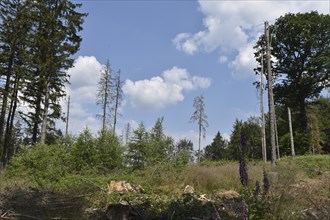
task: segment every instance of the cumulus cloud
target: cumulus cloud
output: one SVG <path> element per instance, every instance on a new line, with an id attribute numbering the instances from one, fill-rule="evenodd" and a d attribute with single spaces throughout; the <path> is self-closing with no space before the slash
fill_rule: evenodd
<path id="1" fill-rule="evenodd" d="M 211 79 L 197 76 L 191 76 L 186 69 L 174 66 L 173 68 L 164 71 L 162 76 L 157 76 L 150 79 L 139 80 L 134 82 L 128 79 L 123 86 L 123 91 L 130 99 L 132 107 L 147 109 L 160 109 L 166 106 L 171 104 L 175 104 L 184 100 L 184 92 L 188 92 L 199 88 L 204 89 L 208 88 L 211 83 Z"/>
<path id="2" fill-rule="evenodd" d="M 254 60 L 253 59 L 253 46 L 256 40 L 263 30 L 263 23 L 266 19 L 272 23 L 279 17 L 289 12 L 294 13 L 315 10 L 327 14 L 329 13 L 329 1 L 207 1 L 199 0 L 200 10 L 204 15 L 203 22 L 205 29 L 194 34 L 190 33 L 179 33 L 172 41 L 176 48 L 190 55 L 200 52 L 211 52 L 217 50 L 220 54 L 219 63 L 227 63 L 232 70 L 234 78 L 242 78 L 253 75 Z M 230 55 L 235 57 L 231 60 L 227 60 Z"/>
<path id="3" fill-rule="evenodd" d="M 240 79 L 248 77 L 251 75 L 251 71 L 255 68 L 257 64 L 255 60 L 253 55 L 254 53 L 253 45 L 249 43 L 245 46 L 239 48 L 238 53 L 234 60 L 229 63 L 229 65 L 233 71 L 232 74 L 235 79 Z"/>
<path id="4" fill-rule="evenodd" d="M 70 123 L 69 128 L 70 132 L 75 134 L 79 133 L 83 129 L 87 127 L 92 131 L 95 132 L 99 129 L 99 123 L 97 123 L 96 112 L 91 111 L 96 108 L 89 108 L 96 105 L 96 100 L 97 86 L 102 66 L 97 60 L 94 56 L 79 56 L 74 62 L 74 66 L 67 71 L 70 76 L 70 84 L 66 86 L 66 91 L 70 98 Z M 62 109 L 67 109 L 67 100 L 62 100 Z"/>
<path id="5" fill-rule="evenodd" d="M 68 93 L 73 99 L 78 101 L 78 99 L 80 103 L 95 103 L 97 87 L 98 82 L 102 66 L 97 60 L 94 56 L 79 56 L 74 62 L 74 66 L 67 71 L 70 76 L 70 85 L 66 87 Z"/>
<path id="6" fill-rule="evenodd" d="M 223 55 L 221 55 L 218 60 L 220 63 L 226 63 L 228 61 L 228 57 Z"/>

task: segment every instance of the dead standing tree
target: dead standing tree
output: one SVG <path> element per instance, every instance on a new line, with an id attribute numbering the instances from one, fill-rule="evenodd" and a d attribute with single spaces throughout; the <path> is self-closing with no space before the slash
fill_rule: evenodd
<path id="1" fill-rule="evenodd" d="M 111 80 L 111 76 L 112 72 L 109 60 L 107 60 L 106 64 L 101 71 L 101 76 L 98 83 L 97 100 L 97 105 L 101 105 L 102 109 L 102 115 L 98 115 L 101 117 L 102 121 L 102 132 L 104 132 L 107 128 L 107 124 L 109 123 L 110 119 L 110 105 L 113 100 L 111 99 L 113 99 L 111 95 L 111 85 L 112 81 Z"/>
<path id="2" fill-rule="evenodd" d="M 194 98 L 193 108 L 194 106 L 195 110 L 190 119 L 190 122 L 194 122 L 197 121 L 199 130 L 199 139 L 198 163 L 200 162 L 200 158 L 201 148 L 200 150 L 201 144 L 201 137 L 205 138 L 206 131 L 206 127 L 208 127 L 207 116 L 205 113 L 205 108 L 204 99 L 203 95 L 201 95 Z"/>
<path id="3" fill-rule="evenodd" d="M 123 92 L 122 88 L 123 84 L 123 81 L 121 81 L 121 72 L 122 71 L 118 70 L 113 79 L 114 79 L 113 90 L 113 94 L 112 98 L 114 101 L 113 105 L 111 108 L 111 112 L 113 115 L 113 130 L 114 134 L 116 130 L 117 118 L 119 115 L 120 117 L 119 108 L 121 107 L 123 96 Z"/>
<path id="4" fill-rule="evenodd" d="M 277 157 L 276 154 L 276 150 L 275 129 L 275 110 L 273 92 L 273 77 L 271 67 L 271 59 L 269 35 L 269 27 L 268 22 L 265 22 L 265 29 L 266 45 L 266 49 L 267 69 L 268 89 L 268 100 L 269 110 L 270 132 L 271 152 L 271 161 L 272 165 L 275 165 Z"/>

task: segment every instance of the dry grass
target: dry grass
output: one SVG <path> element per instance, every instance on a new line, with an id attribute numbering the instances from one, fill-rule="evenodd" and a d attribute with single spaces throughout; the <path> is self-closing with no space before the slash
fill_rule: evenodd
<path id="1" fill-rule="evenodd" d="M 185 175 L 184 183 L 191 185 L 197 189 L 198 191 L 205 192 L 225 191 L 230 190 L 240 191 L 242 188 L 239 177 L 239 166 L 238 162 L 229 162 L 221 166 L 208 166 L 194 165 L 187 168 Z M 256 164 L 248 164 L 248 168 L 249 182 L 250 187 L 254 187 L 256 180 L 261 181 L 263 172 L 263 166 Z"/>
<path id="2" fill-rule="evenodd" d="M 319 171 L 312 160 L 308 166 L 302 167 L 298 160 L 302 160 L 301 157 L 296 161 L 293 160 L 280 162 L 273 170 L 277 172 L 279 176 L 277 184 L 271 188 L 269 199 L 271 202 L 272 208 L 271 212 L 273 219 L 329 219 L 330 213 L 330 192 L 329 188 L 330 184 L 330 163 L 328 166 L 326 160 L 322 168 L 322 172 Z M 308 161 L 307 157 L 304 163 Z M 315 174 L 310 173 L 315 171 Z"/>
<path id="3" fill-rule="evenodd" d="M 221 162 L 223 163 L 194 164 L 184 167 L 176 167 L 168 164 L 132 172 L 125 170 L 118 170 L 105 176 L 85 176 L 93 185 L 99 185 L 99 188 L 106 187 L 107 180 L 126 180 L 132 183 L 141 185 L 145 190 L 145 194 L 133 195 L 109 195 L 97 190 L 82 192 L 86 194 L 91 193 L 87 200 L 77 196 L 81 195 L 81 189 L 69 195 L 60 190 L 56 192 L 31 187 L 27 181 L 0 177 L 0 216 L 12 209 L 12 214 L 33 215 L 28 211 L 37 210 L 39 218 L 53 217 L 73 217 L 70 213 L 64 213 L 69 204 L 60 206 L 56 204 L 73 199 L 76 211 L 76 217 L 86 218 L 86 210 L 98 209 L 102 213 L 107 204 L 121 201 L 125 196 L 134 203 L 135 199 L 140 206 L 140 210 L 147 216 L 155 216 L 171 218 L 174 212 L 176 217 L 197 217 L 203 210 L 206 215 L 201 217 L 209 216 L 215 211 L 214 204 L 218 207 L 226 207 L 226 212 L 219 212 L 224 219 L 239 219 L 241 208 L 241 196 L 242 188 L 239 178 L 239 162 Z M 265 198 L 270 207 L 267 211 L 267 219 L 329 219 L 330 213 L 329 207 L 330 201 L 330 155 L 325 156 L 313 156 L 297 157 L 296 159 L 286 158 L 281 159 L 275 167 L 261 162 L 248 161 L 249 188 L 252 193 L 257 180 L 262 183 L 263 175 L 263 170 L 270 171 L 276 174 L 276 179 L 271 182 L 270 192 Z M 196 193 L 188 200 L 182 195 L 185 185 L 190 185 L 194 187 Z M 213 202 L 204 207 L 198 197 L 205 193 L 207 198 L 211 198 Z M 34 201 L 25 210 L 22 202 L 27 200 Z M 59 213 L 50 211 L 57 208 Z M 193 210 L 196 216 L 189 214 Z M 87 187 L 79 187 L 83 189 L 90 189 Z M 180 212 L 181 216 L 176 216 Z M 69 179 L 67 181 L 74 181 Z"/>
<path id="4" fill-rule="evenodd" d="M 210 167 L 195 165 L 188 167 L 185 174 L 184 183 L 186 185 L 191 185 L 197 190 L 204 193 L 211 192 L 219 190 L 228 190 L 232 189 L 237 190 L 240 188 L 240 183 L 238 173 L 238 164 L 227 164 L 222 166 Z"/>

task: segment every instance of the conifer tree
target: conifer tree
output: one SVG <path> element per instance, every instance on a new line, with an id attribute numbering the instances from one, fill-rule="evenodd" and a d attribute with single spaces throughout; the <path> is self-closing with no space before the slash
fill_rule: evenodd
<path id="1" fill-rule="evenodd" d="M 205 113 L 205 108 L 204 99 L 203 95 L 201 95 L 196 97 L 195 96 L 193 106 L 195 109 L 194 113 L 193 114 L 190 119 L 190 122 L 195 122 L 197 121 L 199 133 L 199 143 L 198 158 L 198 162 L 200 162 L 201 146 L 201 141 L 202 135 L 204 139 L 205 137 L 206 131 L 206 127 L 208 127 L 207 116 Z"/>
<path id="2" fill-rule="evenodd" d="M 146 165 L 146 154 L 147 150 L 146 150 L 149 137 L 149 135 L 147 131 L 143 122 L 140 122 L 137 129 L 134 130 L 130 141 L 127 146 L 126 159 L 126 163 L 130 166 L 136 169 L 144 168 Z"/>
<path id="3" fill-rule="evenodd" d="M 226 141 L 218 131 L 215 137 L 214 136 L 213 142 L 209 145 L 206 146 L 204 152 L 204 158 L 210 160 L 216 161 L 218 160 L 225 159 L 226 155 L 227 142 Z"/>
<path id="4" fill-rule="evenodd" d="M 14 121 L 16 114 L 18 103 L 18 92 L 22 86 L 22 81 L 24 81 L 26 77 L 27 48 L 28 34 L 31 28 L 30 13 L 30 9 L 32 4 L 30 0 L 25 1 L 17 0 L 2 0 L 0 3 L 0 77 L 4 80 L 2 86 L 0 88 L 0 94 L 2 102 L 0 112 L 0 140 L 1 158 L 2 166 L 4 167 L 8 161 L 9 157 L 9 151 L 13 152 L 13 139 Z"/>
<path id="5" fill-rule="evenodd" d="M 59 99 L 65 95 L 64 90 L 65 85 L 68 81 L 68 73 L 65 71 L 73 65 L 73 59 L 70 57 L 78 51 L 82 39 L 77 33 L 82 30 L 83 17 L 87 14 L 77 12 L 76 9 L 80 7 L 80 4 L 75 4 L 67 0 L 47 0 L 46 2 L 42 1 L 33 1 L 32 16 L 33 25 L 31 33 L 30 54 L 29 77 L 23 93 L 23 100 L 28 103 L 30 110 L 28 114 L 22 114 L 29 127 L 32 135 L 32 142 L 34 143 L 40 138 L 42 143 L 45 141 L 48 124 L 61 117 L 60 110 Z"/>

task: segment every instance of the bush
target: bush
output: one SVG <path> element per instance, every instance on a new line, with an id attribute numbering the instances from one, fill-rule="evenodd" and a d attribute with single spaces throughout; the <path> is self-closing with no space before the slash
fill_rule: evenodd
<path id="1" fill-rule="evenodd" d="M 85 129 L 78 137 L 72 148 L 70 152 L 70 164 L 73 170 L 79 171 L 83 171 L 90 168 L 91 167 L 95 167 L 96 161 L 96 157 L 95 140 L 91 132 L 87 129 Z"/>
<path id="2" fill-rule="evenodd" d="M 70 157 L 71 165 L 72 169 L 81 173 L 88 171 L 93 171 L 94 173 L 95 169 L 104 173 L 110 170 L 122 167 L 123 159 L 122 155 L 124 150 L 120 143 L 118 138 L 112 131 L 108 130 L 100 132 L 98 137 L 94 138 L 91 132 L 86 128 L 78 137 L 72 148 L 70 152 Z"/>
<path id="3" fill-rule="evenodd" d="M 52 145 L 48 146 L 44 144 L 38 144 L 32 147 L 23 147 L 16 156 L 12 158 L 8 167 L 6 171 L 6 175 L 10 177 L 24 177 L 41 187 L 45 187 L 53 184 L 60 181 L 60 179 L 67 175 L 69 171 L 68 157 L 69 155 L 66 147 L 59 145 Z"/>
<path id="4" fill-rule="evenodd" d="M 122 167 L 123 161 L 123 156 L 124 149 L 120 144 L 120 142 L 118 138 L 113 132 L 113 131 L 108 130 L 106 131 L 100 132 L 98 139 L 96 141 L 96 155 L 95 155 L 97 167 L 99 168 L 99 170 L 107 171 Z"/>

